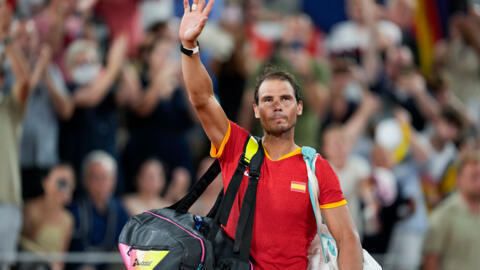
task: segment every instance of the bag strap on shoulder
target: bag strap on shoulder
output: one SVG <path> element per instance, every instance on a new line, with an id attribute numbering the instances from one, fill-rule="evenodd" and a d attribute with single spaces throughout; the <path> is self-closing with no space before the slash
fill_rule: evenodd
<path id="1" fill-rule="evenodd" d="M 203 193 L 221 171 L 221 167 L 217 158 L 207 170 L 194 185 L 192 188 L 184 197 L 174 204 L 167 208 L 172 209 L 179 213 L 187 213 L 190 208 Z M 248 166 L 250 161 L 258 149 L 258 144 L 252 136 L 248 136 L 245 142 L 243 151 L 236 170 L 232 178 L 229 189 L 233 182 L 236 186 L 237 182 L 239 187 L 244 171 Z M 222 199 L 223 192 L 220 192 L 217 202 L 222 201 L 219 206 L 216 202 L 216 207 L 212 208 L 208 216 L 215 216 L 218 209 L 221 213 L 226 206 L 223 206 L 225 199 Z M 233 204 L 238 188 L 233 185 L 231 192 L 235 192 L 233 195 L 233 199 L 229 207 L 230 209 Z M 226 192 L 224 197 L 227 197 L 228 191 Z M 233 180 L 240 178 L 235 181 Z"/>
<path id="2" fill-rule="evenodd" d="M 227 188 L 224 195 L 222 200 L 218 208 L 218 211 L 215 216 L 215 219 L 219 221 L 222 225 L 226 226 L 232 207 L 240 186 L 245 170 L 249 166 L 251 161 L 254 157 L 258 151 L 260 147 L 258 141 L 254 137 L 249 135 L 245 143 L 244 151 L 240 157 L 237 167 Z"/>
<path id="3" fill-rule="evenodd" d="M 258 183 L 260 178 L 262 165 L 264 160 L 264 150 L 260 139 L 258 142 L 259 146 L 256 153 L 251 160 L 249 174 L 249 180 L 247 188 L 243 198 L 242 205 L 237 226 L 233 251 L 238 254 L 240 259 L 244 261 L 248 261 L 250 250 L 253 231 L 253 227 L 257 192 Z"/>

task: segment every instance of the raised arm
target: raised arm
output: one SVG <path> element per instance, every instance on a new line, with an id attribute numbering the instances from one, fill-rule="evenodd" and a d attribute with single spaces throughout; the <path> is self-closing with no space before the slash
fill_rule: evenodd
<path id="1" fill-rule="evenodd" d="M 228 120 L 226 115 L 214 95 L 212 82 L 205 68 L 200 60 L 199 54 L 195 53 L 190 56 L 182 54 L 182 68 L 183 76 L 190 100 L 208 137 L 215 147 L 219 149 L 222 141 L 228 130 Z M 183 47 L 191 49 L 197 47 L 197 39 L 206 23 L 209 14 L 213 6 L 214 0 L 210 0 L 206 6 L 204 0 L 194 0 L 191 11 L 188 0 L 184 0 L 184 14 L 181 23 L 179 34 Z"/>
<path id="2" fill-rule="evenodd" d="M 12 13 L 6 2 L 0 3 L 0 40 L 4 45 L 5 54 L 8 59 L 16 80 L 12 90 L 15 98 L 19 103 L 23 105 L 27 101 L 29 93 L 29 73 L 27 65 L 22 53 L 13 42 L 9 37 L 8 34 L 12 17 Z"/>
<path id="3" fill-rule="evenodd" d="M 76 106 L 83 107 L 93 107 L 99 104 L 109 92 L 110 88 L 118 77 L 125 61 L 127 46 L 127 37 L 124 35 L 119 35 L 113 42 L 108 53 L 106 67 L 100 76 L 99 76 L 90 84 L 84 89 L 75 93 L 74 98 Z"/>

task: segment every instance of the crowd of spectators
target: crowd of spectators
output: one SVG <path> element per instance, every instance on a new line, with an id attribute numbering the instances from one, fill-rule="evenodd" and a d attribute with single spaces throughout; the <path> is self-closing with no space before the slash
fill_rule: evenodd
<path id="1" fill-rule="evenodd" d="M 208 25 L 199 40 L 201 57 L 213 79 L 216 96 L 229 118 L 257 135 L 263 134 L 252 110 L 256 77 L 267 69 L 281 69 L 292 73 L 302 86 L 304 110 L 296 125 L 296 144 L 314 146 L 330 163 L 337 174 L 364 247 L 388 269 L 417 269 L 423 264 L 428 267 L 443 260 L 450 235 L 438 224 L 443 221 L 441 214 L 454 207 L 464 210 L 457 218 L 471 223 L 456 225 L 480 242 L 478 231 L 480 204 L 480 159 L 473 153 L 480 150 L 480 13 L 479 1 L 449 1 L 448 33 L 435 45 L 431 74 L 420 73 L 416 31 L 416 17 L 419 0 L 348 0 L 342 1 L 286 0 L 216 0 Z M 149 209 L 169 206 L 181 198 L 212 161 L 208 156 L 210 145 L 199 124 L 187 98 L 182 77 L 177 29 L 183 6 L 182 1 L 168 0 L 0 0 L 0 216 L 9 216 L 0 223 L 0 267 L 7 267 L 13 260 L 16 249 L 37 252 L 114 251 L 118 236 L 128 217 Z M 190 211 L 205 215 L 215 201 L 222 182 L 217 179 Z M 44 263 L 45 269 L 101 269 L 106 265 L 66 265 L 60 261 Z M 473 199 L 470 208 L 459 206 L 459 193 Z M 465 257 L 468 265 L 477 265 L 475 256 Z M 28 263 L 16 263 L 22 269 L 37 269 Z M 449 251 L 452 260 L 463 261 Z"/>

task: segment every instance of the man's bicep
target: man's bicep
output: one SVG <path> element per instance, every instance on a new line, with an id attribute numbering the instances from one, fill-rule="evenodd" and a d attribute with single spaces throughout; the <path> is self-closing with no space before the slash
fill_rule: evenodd
<path id="1" fill-rule="evenodd" d="M 210 140 L 216 148 L 216 149 L 220 149 L 222 142 L 224 138 L 227 133 L 229 125 L 229 121 L 225 113 L 220 105 L 214 96 L 211 96 L 206 103 L 201 106 L 194 107 L 195 109 L 203 128 L 206 134 Z"/>
<path id="2" fill-rule="evenodd" d="M 357 234 L 355 226 L 352 219 L 347 205 L 338 206 L 338 207 L 322 209 L 322 215 L 325 221 L 330 232 L 335 239 L 337 241 L 353 235 Z"/>

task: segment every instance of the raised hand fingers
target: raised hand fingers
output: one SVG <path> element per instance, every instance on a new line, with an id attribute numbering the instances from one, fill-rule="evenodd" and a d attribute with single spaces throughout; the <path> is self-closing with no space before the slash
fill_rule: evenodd
<path id="1" fill-rule="evenodd" d="M 198 5 L 197 10 L 202 11 L 203 11 L 203 9 L 205 6 L 205 0 L 198 0 Z"/>
<path id="2" fill-rule="evenodd" d="M 198 4 L 198 0 L 193 0 L 192 6 L 191 9 L 192 13 L 194 11 L 200 10 L 201 12 L 201 9 L 199 9 Z"/>
<path id="3" fill-rule="evenodd" d="M 207 17 L 209 16 L 207 15 L 209 15 L 211 11 L 213 6 L 214 0 L 209 0 L 205 8 L 204 10 L 203 8 L 202 14 Z M 206 0 L 202 0 L 200 1 L 204 1 Z"/>
<path id="4" fill-rule="evenodd" d="M 185 0 L 183 1 L 184 5 L 184 13 L 186 13 L 190 12 L 190 9 L 189 0 Z"/>

